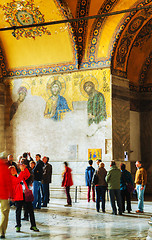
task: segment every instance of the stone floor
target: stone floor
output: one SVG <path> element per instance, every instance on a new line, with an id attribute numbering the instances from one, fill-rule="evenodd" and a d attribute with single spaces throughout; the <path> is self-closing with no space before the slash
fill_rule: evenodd
<path id="1" fill-rule="evenodd" d="M 40 210 L 35 210 L 35 214 L 37 225 L 41 232 L 33 232 L 30 230 L 30 223 L 28 222 L 22 221 L 22 225 L 20 234 L 15 232 L 15 209 L 13 206 L 10 211 L 9 222 L 7 231 L 6 238 L 10 240 L 17 239 L 24 240 L 29 239 L 35 240 L 42 239 L 67 240 L 67 239 L 71 240 L 102 239 L 130 240 L 131 239 L 133 240 L 137 239 L 139 240 L 147 238 L 149 228 L 148 221 L 152 214 L 152 202 L 145 202 L 145 210 L 144 214 L 136 214 L 135 211 L 137 208 L 137 202 L 132 202 L 132 213 L 126 213 L 122 216 L 115 216 L 111 214 L 111 209 L 109 201 L 106 204 L 106 213 L 97 213 L 95 209 L 95 203 L 92 202 L 88 203 L 84 200 L 80 200 L 76 203 L 73 203 L 72 208 L 65 208 L 66 201 L 65 199 L 59 200 L 52 199 L 47 208 L 44 208 Z"/>

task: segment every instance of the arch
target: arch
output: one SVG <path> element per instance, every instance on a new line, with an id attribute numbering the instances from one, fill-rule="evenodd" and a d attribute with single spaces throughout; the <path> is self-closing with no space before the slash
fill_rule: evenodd
<path id="1" fill-rule="evenodd" d="M 89 43 L 87 55 L 90 62 L 92 62 L 96 60 L 96 58 L 99 40 L 102 29 L 102 25 L 104 24 L 106 18 L 104 16 L 103 18 L 95 19 L 93 24 L 91 32 L 90 31 Z M 111 11 L 114 7 L 119 1 L 120 0 L 107 0 L 109 1 L 104 1 L 104 2 L 100 8 L 100 11 L 99 9 L 98 14 L 106 13 L 107 12 Z"/>
<path id="2" fill-rule="evenodd" d="M 2 78 L 7 76 L 7 69 L 4 55 L 3 51 L 0 45 L 0 79 L 2 79 Z"/>
<path id="3" fill-rule="evenodd" d="M 86 42 L 86 36 L 88 21 L 86 20 L 81 20 L 83 21 L 79 21 L 75 24 L 76 26 L 77 37 L 78 51 L 78 68 L 80 68 L 82 60 L 84 55 Z M 90 6 L 91 0 L 78 0 L 76 14 L 76 18 L 85 17 L 83 16 L 88 16 L 89 12 L 89 8 Z"/>
<path id="4" fill-rule="evenodd" d="M 112 47 L 112 44 L 110 49 L 114 49 L 111 51 L 111 69 L 113 74 L 124 77 L 127 77 L 127 72 L 128 60 L 133 47 L 138 47 L 142 37 L 145 28 L 148 28 L 149 21 L 151 21 L 151 10 L 149 9 L 144 9 L 146 10 L 141 10 L 137 12 L 133 13 L 132 12 L 129 16 L 125 16 L 125 17 L 119 26 L 119 29 L 117 29 L 117 33 L 115 35 L 115 41 Z M 147 5 L 147 1 L 143 3 L 143 5 Z"/>
<path id="5" fill-rule="evenodd" d="M 149 92 L 150 91 L 151 93 L 152 89 L 152 84 L 146 84 L 147 76 L 148 72 L 152 66 L 152 50 L 149 55 L 146 59 L 146 60 L 143 65 L 140 75 L 139 82 L 140 91 L 147 91 Z"/>

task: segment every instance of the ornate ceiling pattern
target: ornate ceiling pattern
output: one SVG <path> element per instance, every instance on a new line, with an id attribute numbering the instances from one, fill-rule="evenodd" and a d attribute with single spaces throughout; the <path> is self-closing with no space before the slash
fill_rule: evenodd
<path id="1" fill-rule="evenodd" d="M 127 78 L 130 80 L 130 89 L 134 91 L 151 91 L 152 84 L 145 85 L 146 74 L 148 66 L 151 67 L 151 64 L 146 64 L 151 62 L 151 56 L 150 51 L 152 51 L 151 39 L 152 35 L 152 8 L 146 9 L 135 12 L 130 13 L 126 18 L 125 16 L 124 23 L 121 22 L 119 27 L 118 34 L 116 34 L 116 39 L 113 47 L 112 54 L 112 73 L 119 76 Z M 130 74 L 130 69 L 134 67 L 132 66 L 141 65 L 141 68 L 137 67 L 136 78 L 138 78 L 138 82 L 132 74 Z M 152 1 L 148 0 L 136 5 L 139 6 L 145 6 L 151 5 Z M 138 52 L 140 54 L 136 56 L 132 54 Z M 129 64 L 132 67 L 128 68 Z"/>
<path id="2" fill-rule="evenodd" d="M 127 17 L 125 17 L 124 21 L 125 22 L 120 24 L 119 32 L 116 36 L 116 41 L 115 41 L 112 53 L 112 63 L 113 73 L 115 70 L 119 71 L 119 75 L 126 76 L 127 68 L 127 62 L 130 52 L 130 51 L 133 46 L 137 46 L 137 41 L 139 44 L 139 39 L 141 39 L 141 35 L 140 32 L 146 23 L 151 17 L 151 9 L 145 10 L 146 9 L 137 12 L 133 12 Z M 151 0 L 147 1 L 142 3 L 143 7 L 145 5 L 152 1 Z"/>
<path id="3" fill-rule="evenodd" d="M 97 52 L 99 40 L 102 29 L 102 27 L 106 19 L 106 17 L 103 17 L 99 19 L 95 19 L 95 20 L 92 27 L 89 39 L 88 56 L 88 57 L 91 63 L 97 59 Z M 111 12 L 113 8 L 119 1 L 120 0 L 108 0 L 103 3 L 98 13 L 98 15 L 103 14 L 101 13 L 106 13 Z"/>
<path id="4" fill-rule="evenodd" d="M 152 48 L 151 44 L 152 34 L 152 8 L 121 14 L 117 18 L 114 16 L 106 16 L 101 18 L 89 20 L 82 20 L 71 23 L 61 24 L 56 24 L 49 26 L 45 26 L 21 29 L 16 29 L 13 31 L 0 31 L 0 67 L 1 65 L 0 77 L 22 77 L 47 74 L 58 73 L 87 69 L 101 68 L 110 66 L 113 74 L 128 78 L 133 89 L 137 90 L 139 85 L 142 92 L 142 86 L 148 83 L 148 88 L 150 85 L 150 80 L 144 80 L 150 77 L 146 74 L 151 65 L 151 56 Z M 47 0 L 44 2 L 40 0 L 2 0 L 0 7 L 1 28 L 6 28 L 10 26 L 25 26 L 29 24 L 66 20 L 74 18 L 80 18 L 105 13 L 110 13 L 114 11 L 152 5 L 152 0 L 131 0 L 102 0 Z M 107 29 L 109 29 L 109 35 Z M 105 41 L 107 44 L 105 47 Z"/>
<path id="5" fill-rule="evenodd" d="M 22 26 L 26 25 L 43 23 L 45 22 L 44 15 L 40 12 L 39 8 L 34 5 L 33 1 L 17 1 L 13 0 L 12 2 L 8 3 L 5 5 L 0 5 L 0 8 L 2 8 L 4 12 L 5 20 L 7 22 L 11 25 L 9 26 Z M 50 31 L 48 31 L 46 27 L 42 26 L 38 26 L 38 27 L 23 29 L 17 29 L 12 33 L 13 35 L 17 40 L 21 38 L 22 37 L 30 38 L 34 38 L 38 36 L 42 36 L 42 34 L 46 34 L 51 35 Z"/>

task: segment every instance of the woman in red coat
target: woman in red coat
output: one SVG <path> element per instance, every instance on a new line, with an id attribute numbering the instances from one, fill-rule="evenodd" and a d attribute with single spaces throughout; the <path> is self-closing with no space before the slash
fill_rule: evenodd
<path id="1" fill-rule="evenodd" d="M 71 168 L 68 167 L 68 163 L 66 162 L 64 162 L 65 168 L 65 172 L 64 170 L 63 176 L 62 187 L 65 187 L 65 189 L 67 197 L 67 204 L 63 206 L 68 207 L 72 207 L 72 203 L 70 193 L 70 186 L 74 185 L 73 184 L 72 176 L 71 172 L 72 172 Z"/>
<path id="2" fill-rule="evenodd" d="M 34 212 L 32 202 L 25 202 L 23 189 L 24 189 L 26 184 L 25 180 L 26 180 L 30 177 L 30 173 L 25 164 L 20 164 L 20 167 L 21 171 L 17 178 L 17 172 L 15 167 L 13 166 L 9 167 L 12 177 L 13 192 L 13 196 L 12 199 L 15 203 L 16 209 L 16 232 L 20 232 L 21 222 L 21 212 L 23 204 L 26 204 L 26 207 L 29 213 L 30 217 L 31 226 L 30 230 L 36 231 L 37 232 L 39 231 L 36 226 Z"/>
<path id="3" fill-rule="evenodd" d="M 11 177 L 10 173 L 8 169 L 8 164 L 7 166 L 6 160 L 2 159 L 0 159 L 0 197 L 1 211 L 1 215 L 0 232 L 0 238 L 5 238 L 5 235 L 8 223 L 9 211 L 10 207 L 8 198 L 9 199 L 11 196 L 12 192 L 12 188 Z"/>

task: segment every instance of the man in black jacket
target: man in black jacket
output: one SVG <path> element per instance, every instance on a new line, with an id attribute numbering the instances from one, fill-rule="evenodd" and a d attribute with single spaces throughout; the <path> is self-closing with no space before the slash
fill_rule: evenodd
<path id="1" fill-rule="evenodd" d="M 41 156 L 40 154 L 36 154 L 36 165 L 33 170 L 34 174 L 33 189 L 33 193 L 34 197 L 33 206 L 34 209 L 41 209 L 41 183 L 43 175 L 43 168 L 44 164 L 41 160 Z"/>
<path id="2" fill-rule="evenodd" d="M 49 159 L 48 157 L 44 156 L 42 160 L 44 164 L 43 171 L 42 185 L 43 193 L 43 203 L 42 207 L 47 207 L 47 203 L 49 203 L 49 183 L 51 183 L 52 177 L 52 165 L 48 163 Z"/>

